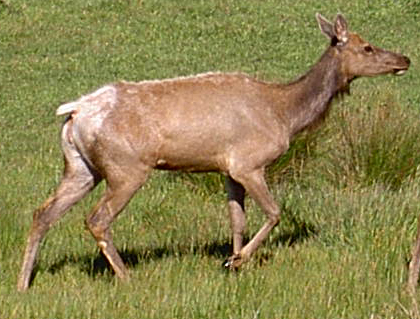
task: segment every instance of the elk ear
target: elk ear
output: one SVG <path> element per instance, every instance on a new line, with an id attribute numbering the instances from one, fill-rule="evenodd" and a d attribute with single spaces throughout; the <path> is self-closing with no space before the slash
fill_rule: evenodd
<path id="1" fill-rule="evenodd" d="M 330 39 L 332 39 L 336 37 L 334 29 L 334 27 L 331 22 L 330 22 L 321 15 L 322 14 L 317 13 L 316 16 L 318 23 L 319 26 L 323 34 L 327 36 Z"/>
<path id="2" fill-rule="evenodd" d="M 336 18 L 335 24 L 334 27 L 334 32 L 336 36 L 339 41 L 340 42 L 344 44 L 348 42 L 349 37 L 348 32 L 348 25 L 343 15 L 339 14 L 338 14 Z"/>

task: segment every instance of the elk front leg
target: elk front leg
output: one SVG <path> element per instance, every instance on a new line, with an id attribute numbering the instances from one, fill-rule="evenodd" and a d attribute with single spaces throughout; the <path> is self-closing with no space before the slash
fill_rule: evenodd
<path id="1" fill-rule="evenodd" d="M 242 248 L 243 244 L 243 233 L 245 229 L 246 225 L 246 219 L 244 209 L 244 197 L 245 191 L 242 185 L 233 180 L 231 177 L 226 177 L 226 188 L 228 195 L 228 204 L 231 226 L 233 238 L 233 256 L 238 256 Z M 226 267 L 230 267 L 230 260 L 234 257 L 231 257 L 225 264 Z"/>
<path id="2" fill-rule="evenodd" d="M 271 195 L 265 181 L 263 168 L 246 175 L 242 175 L 235 178 L 238 182 L 240 182 L 248 193 L 257 203 L 261 208 L 267 217 L 267 220 L 257 233 L 246 246 L 242 248 L 238 254 L 234 254 L 226 263 L 226 267 L 234 269 L 239 267 L 243 262 L 248 261 L 250 257 L 267 237 L 271 230 L 278 224 L 279 220 L 280 212 L 278 207 Z"/>

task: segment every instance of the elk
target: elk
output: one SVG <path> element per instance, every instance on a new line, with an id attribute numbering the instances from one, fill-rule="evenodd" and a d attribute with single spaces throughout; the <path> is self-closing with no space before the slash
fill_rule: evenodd
<path id="1" fill-rule="evenodd" d="M 283 84 L 265 82 L 240 73 L 207 73 L 194 76 L 154 81 L 122 82 L 107 85 L 73 102 L 62 105 L 57 109 L 57 115 L 67 115 L 61 135 L 65 166 L 62 179 L 54 194 L 34 213 L 17 287 L 21 291 L 28 289 L 39 245 L 48 230 L 71 207 L 80 200 L 102 180 L 106 180 L 106 191 L 86 219 L 87 226 L 117 276 L 123 279 L 128 278 L 128 271 L 112 240 L 110 225 L 136 192 L 145 182 L 153 169 L 198 172 L 216 171 L 225 175 L 229 214 L 233 238 L 233 254 L 226 260 L 225 267 L 235 269 L 249 259 L 279 221 L 280 210 L 270 192 L 264 177 L 265 168 L 287 151 L 290 141 L 295 135 L 322 117 L 337 94 L 348 91 L 349 84 L 357 77 L 387 74 L 402 74 L 409 69 L 410 60 L 405 56 L 376 47 L 363 40 L 359 35 L 350 32 L 345 18 L 339 13 L 333 24 L 317 13 L 318 23 L 322 33 L 328 37 L 330 44 L 318 62 L 305 74 L 291 83 Z M 245 192 L 255 201 L 266 215 L 266 221 L 250 241 L 243 246 L 243 234 L 246 224 L 244 205 Z"/>
<path id="2" fill-rule="evenodd" d="M 418 217 L 417 226 L 417 232 L 416 239 L 413 246 L 412 251 L 411 259 L 409 263 L 409 264 L 408 287 L 410 292 L 414 293 L 418 282 L 419 277 L 420 263 L 420 216 Z"/>

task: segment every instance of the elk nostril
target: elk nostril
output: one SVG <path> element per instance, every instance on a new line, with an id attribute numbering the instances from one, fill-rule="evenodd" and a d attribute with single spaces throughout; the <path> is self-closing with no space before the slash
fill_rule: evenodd
<path id="1" fill-rule="evenodd" d="M 411 61 L 410 60 L 407 56 L 403 56 L 404 59 L 408 66 L 409 64 L 410 66 Z"/>

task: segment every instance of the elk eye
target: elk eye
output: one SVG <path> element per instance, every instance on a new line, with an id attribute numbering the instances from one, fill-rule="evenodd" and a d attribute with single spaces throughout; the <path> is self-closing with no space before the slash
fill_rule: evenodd
<path id="1" fill-rule="evenodd" d="M 368 53 L 373 53 L 374 50 L 373 50 L 372 46 L 368 45 L 364 47 L 365 52 Z"/>

